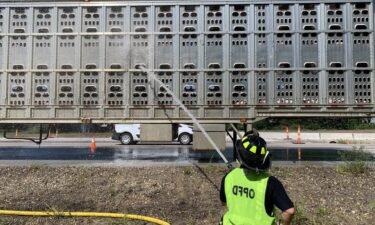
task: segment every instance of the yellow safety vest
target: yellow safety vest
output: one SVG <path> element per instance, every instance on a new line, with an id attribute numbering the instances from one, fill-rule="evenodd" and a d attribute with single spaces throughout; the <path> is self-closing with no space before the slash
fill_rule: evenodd
<path id="1" fill-rule="evenodd" d="M 223 225 L 270 225 L 274 224 L 275 220 L 274 216 L 269 216 L 266 211 L 265 204 L 265 195 L 269 176 L 269 174 L 262 172 L 257 173 L 257 172 L 240 168 L 236 168 L 227 175 L 225 179 L 225 193 L 228 210 L 224 216 L 223 221 Z"/>

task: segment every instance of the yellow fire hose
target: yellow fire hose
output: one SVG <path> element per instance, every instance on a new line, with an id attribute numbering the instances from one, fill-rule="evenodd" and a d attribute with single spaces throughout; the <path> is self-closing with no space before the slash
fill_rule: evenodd
<path id="1" fill-rule="evenodd" d="M 170 223 L 155 218 L 144 216 L 131 214 L 113 213 L 109 213 L 87 212 L 63 212 L 45 211 L 47 212 L 41 211 L 25 211 L 5 210 L 0 210 L 0 215 L 7 215 L 28 216 L 52 216 L 73 217 L 99 217 L 120 218 L 125 218 L 150 222 L 160 225 L 170 225 Z"/>

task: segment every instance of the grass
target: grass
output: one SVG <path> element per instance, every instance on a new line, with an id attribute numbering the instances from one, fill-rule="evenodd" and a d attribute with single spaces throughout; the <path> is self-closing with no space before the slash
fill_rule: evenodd
<path id="1" fill-rule="evenodd" d="M 34 172 L 38 171 L 42 169 L 41 166 L 37 165 L 31 165 L 29 168 L 30 172 Z"/>
<path id="2" fill-rule="evenodd" d="M 326 208 L 322 206 L 318 207 L 316 211 L 314 216 L 312 218 L 312 224 L 315 225 L 324 225 L 325 223 L 325 219 L 323 218 L 326 218 L 329 214 L 329 210 Z"/>
<path id="3" fill-rule="evenodd" d="M 300 205 L 295 204 L 295 207 L 296 211 L 294 217 L 292 221 L 292 224 L 297 225 L 322 225 L 326 224 L 324 218 L 325 218 L 330 215 L 330 213 L 329 209 L 323 206 L 318 207 L 313 213 L 306 213 L 306 209 L 305 211 Z M 276 221 L 277 221 L 282 218 L 281 217 L 281 211 L 277 209 L 277 211 L 275 217 Z"/>
<path id="4" fill-rule="evenodd" d="M 325 216 L 329 214 L 328 211 L 328 209 L 324 207 L 322 207 L 322 206 L 318 208 L 316 214 L 317 216 L 321 217 Z"/>
<path id="5" fill-rule="evenodd" d="M 192 169 L 189 167 L 187 167 L 183 169 L 183 174 L 188 176 L 192 174 Z"/>
<path id="6" fill-rule="evenodd" d="M 130 220 L 126 217 L 122 217 L 124 218 L 118 218 L 112 219 L 110 224 L 113 225 L 124 225 L 128 224 Z"/>
<path id="7" fill-rule="evenodd" d="M 117 189 L 115 185 L 111 183 L 108 188 L 108 191 L 111 197 L 116 195 L 118 190 Z"/>
<path id="8" fill-rule="evenodd" d="M 191 215 L 190 217 L 189 215 L 189 219 L 187 225 L 194 225 L 194 220 Z"/>
<path id="9" fill-rule="evenodd" d="M 206 165 L 208 166 L 204 166 L 202 169 L 205 171 L 203 172 L 210 173 L 220 172 L 224 172 L 229 171 L 226 168 L 226 167 L 214 165 Z"/>
<path id="10" fill-rule="evenodd" d="M 295 206 L 296 211 L 293 219 L 293 224 L 300 225 L 305 225 L 309 224 L 309 218 L 302 209 L 303 208 L 301 208 L 296 205 Z"/>
<path id="11" fill-rule="evenodd" d="M 335 142 L 338 144 L 369 144 L 373 143 L 373 140 L 361 140 L 345 139 L 339 139 Z"/>
<path id="12" fill-rule="evenodd" d="M 364 151 L 362 146 L 359 148 L 353 147 L 353 151 L 348 151 L 340 152 L 339 155 L 339 159 L 344 162 L 342 164 L 338 164 L 336 168 L 337 172 L 342 173 L 360 174 L 364 173 L 368 170 L 368 166 L 367 161 L 369 161 L 372 159 L 372 155 L 369 153 Z"/>
<path id="13" fill-rule="evenodd" d="M 371 200 L 369 204 L 369 208 L 372 210 L 375 210 L 375 199 L 373 200 Z"/>
<path id="14" fill-rule="evenodd" d="M 63 217 L 63 213 L 62 212 L 66 211 L 66 210 L 58 208 L 59 207 L 50 206 L 47 204 L 46 204 L 48 208 L 47 212 L 53 213 L 52 214 L 53 218 L 62 217 Z"/>
<path id="15" fill-rule="evenodd" d="M 58 222 L 60 220 L 64 218 L 63 214 L 62 212 L 66 211 L 65 209 L 53 206 L 51 206 L 46 203 L 44 204 L 47 206 L 47 210 L 44 211 L 49 212 L 51 213 L 49 217 L 49 219 L 53 224 Z"/>
<path id="16" fill-rule="evenodd" d="M 296 209 L 295 214 L 292 221 L 292 224 L 297 225 L 310 225 L 309 221 L 310 221 L 309 217 L 305 214 L 304 210 L 302 210 L 299 206 L 298 207 L 296 203 L 294 207 Z M 277 208 L 275 208 L 275 221 L 281 221 L 282 217 L 281 215 L 282 211 Z"/>
<path id="17" fill-rule="evenodd" d="M 353 143 L 352 139 L 351 141 L 348 139 L 338 139 L 337 142 L 339 144 L 349 144 L 349 143 L 353 144 Z"/>

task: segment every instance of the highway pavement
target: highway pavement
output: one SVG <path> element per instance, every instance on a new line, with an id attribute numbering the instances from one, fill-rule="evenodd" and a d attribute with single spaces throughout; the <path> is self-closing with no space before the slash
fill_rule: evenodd
<path id="1" fill-rule="evenodd" d="M 219 164 L 223 162 L 219 155 L 214 151 L 193 151 L 191 145 L 180 145 L 177 143 L 147 143 L 132 145 L 121 145 L 118 141 L 114 141 L 109 138 L 97 138 L 95 151 L 90 147 L 92 138 L 51 138 L 37 145 L 29 141 L 19 140 L 10 140 L 0 139 L 0 166 L 17 165 L 42 165 L 59 166 L 64 165 L 73 166 L 77 165 L 100 166 L 123 166 L 168 165 L 190 165 L 193 163 L 214 163 Z M 282 165 L 318 164 L 331 165 L 340 161 L 340 152 L 343 151 L 363 149 L 370 152 L 375 156 L 375 146 L 370 144 L 366 145 L 331 144 L 327 143 L 316 143 L 294 144 L 290 141 L 281 140 L 279 141 L 269 142 L 268 146 L 271 152 L 274 163 Z M 233 161 L 233 148 L 230 142 L 227 142 L 227 146 L 224 152 L 225 157 L 231 162 Z"/>

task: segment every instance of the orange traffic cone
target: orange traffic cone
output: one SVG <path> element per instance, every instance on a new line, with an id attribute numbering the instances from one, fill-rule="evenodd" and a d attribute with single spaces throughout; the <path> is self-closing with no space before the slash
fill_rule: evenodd
<path id="1" fill-rule="evenodd" d="M 300 125 L 298 125 L 298 131 L 297 144 L 301 144 L 302 143 L 301 140 L 301 132 Z"/>
<path id="2" fill-rule="evenodd" d="M 96 148 L 96 144 L 94 136 L 91 140 L 90 149 L 91 153 L 95 153 Z"/>

